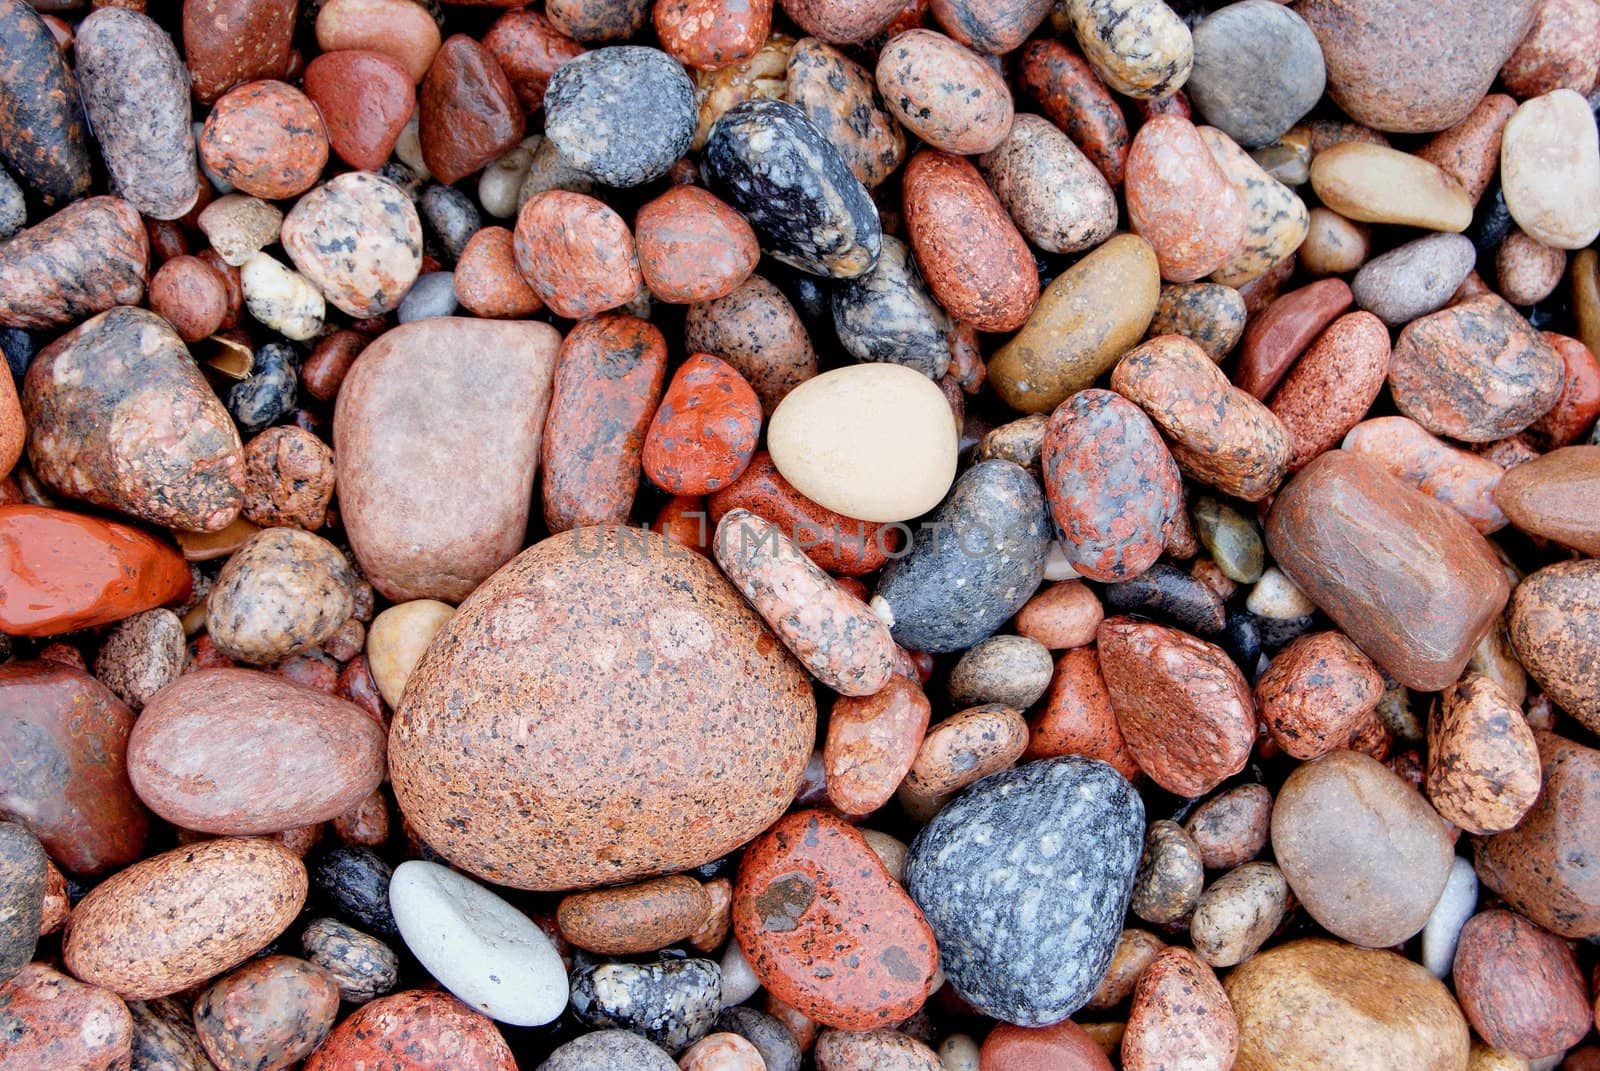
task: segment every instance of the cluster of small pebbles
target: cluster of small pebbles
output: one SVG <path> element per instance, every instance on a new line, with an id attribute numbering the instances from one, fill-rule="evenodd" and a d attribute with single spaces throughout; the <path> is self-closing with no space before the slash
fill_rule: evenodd
<path id="1" fill-rule="evenodd" d="M 0 0 L 0 516 L 0 1071 L 1600 1071 L 1600 0 L 513 0 Z"/>

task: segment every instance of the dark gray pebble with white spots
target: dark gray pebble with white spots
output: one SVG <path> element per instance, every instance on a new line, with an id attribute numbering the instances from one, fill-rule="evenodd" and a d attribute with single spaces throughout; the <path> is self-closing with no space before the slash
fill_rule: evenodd
<path id="1" fill-rule="evenodd" d="M 884 235 L 876 266 L 865 275 L 839 283 L 832 293 L 832 314 L 836 333 L 845 350 L 859 361 L 904 364 L 936 380 L 946 373 L 950 357 L 948 319 L 931 294 L 916 265 L 908 245 L 895 237 Z"/>
<path id="2" fill-rule="evenodd" d="M 690 147 L 697 121 L 694 87 L 678 61 L 658 49 L 630 45 L 598 49 L 579 56 L 562 65 L 551 78 L 545 97 L 546 135 L 567 161 L 605 184 L 616 187 L 633 187 L 663 175 Z"/>
<path id="3" fill-rule="evenodd" d="M 580 1020 L 592 1026 L 622 1028 L 633 1032 L 675 1055 L 710 1032 L 721 1007 L 721 971 L 718 963 L 700 958 L 646 963 L 604 963 L 576 969 L 571 976 L 571 1007 Z"/>

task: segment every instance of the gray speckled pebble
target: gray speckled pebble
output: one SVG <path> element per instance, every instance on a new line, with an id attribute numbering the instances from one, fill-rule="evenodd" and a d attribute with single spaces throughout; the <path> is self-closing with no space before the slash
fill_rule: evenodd
<path id="1" fill-rule="evenodd" d="M 397 319 L 402 324 L 425 319 L 452 316 L 457 308 L 453 272 L 436 272 L 420 276 L 398 306 Z"/>
<path id="2" fill-rule="evenodd" d="M 0 241 L 6 240 L 22 230 L 26 223 L 26 207 L 23 192 L 14 179 L 4 169 L 0 169 Z"/>
<path id="3" fill-rule="evenodd" d="M 1037 1026 L 1058 1022 L 1083 1007 L 1105 974 L 1124 921 L 1142 848 L 1145 810 L 1137 791 L 1109 765 L 1075 755 L 1027 764 L 981 780 L 938 813 L 916 837 L 907 859 L 904 883 L 936 934 L 943 968 L 956 991 L 982 1013 L 1016 1025 Z"/>
<path id="4" fill-rule="evenodd" d="M 42 909 L 46 888 L 46 855 L 38 840 L 24 826 L 0 821 L 0 984 L 14 977 L 32 958 L 40 929 Z"/>
<path id="5" fill-rule="evenodd" d="M 453 264 L 459 258 L 468 241 L 482 226 L 481 217 L 477 206 L 469 195 L 454 187 L 433 183 L 425 189 L 420 200 L 420 208 L 424 219 L 432 233 L 437 236 Z"/>
<path id="6" fill-rule="evenodd" d="M 1402 326 L 1414 319 L 1444 307 L 1472 269 L 1475 261 L 1475 250 L 1471 240 L 1460 234 L 1440 233 L 1414 240 L 1371 260 L 1357 272 L 1350 285 L 1356 305 L 1373 313 L 1391 327 Z"/>
<path id="7" fill-rule="evenodd" d="M 758 1050 L 765 1064 L 765 1071 L 800 1071 L 803 1057 L 800 1047 L 791 1031 L 773 1016 L 750 1007 L 737 1006 L 723 1010 L 714 1027 L 718 1031 L 733 1033 L 745 1038 Z"/>
<path id="8" fill-rule="evenodd" d="M 945 374 L 950 358 L 948 318 L 934 299 L 915 264 L 908 246 L 895 237 L 884 235 L 876 266 L 865 275 L 843 282 L 832 291 L 833 323 L 842 346 L 859 361 L 904 364 L 936 380 Z"/>
<path id="9" fill-rule="evenodd" d="M 551 78 L 545 97 L 546 135 L 572 164 L 610 186 L 631 188 L 661 176 L 689 150 L 697 120 L 694 87 L 678 61 L 658 49 L 629 45 L 598 49 L 564 63 Z"/>
<path id="10" fill-rule="evenodd" d="M 709 1033 L 721 1008 L 721 972 L 718 963 L 701 958 L 644 963 L 605 963 L 575 970 L 571 976 L 571 1005 L 579 1020 L 594 1026 L 624 1028 L 675 1054 Z"/>
<path id="11" fill-rule="evenodd" d="M 1053 670 L 1053 661 L 1049 649 L 1034 638 L 1014 635 L 997 635 L 983 641 L 964 653 L 951 672 L 948 682 L 949 696 L 958 709 L 989 703 L 998 703 L 1024 711 L 1040 698 L 1049 687 Z"/>
<path id="12" fill-rule="evenodd" d="M 656 1071 L 677 1071 L 677 1064 L 666 1052 L 635 1034 L 622 1030 L 603 1030 L 576 1038 L 555 1050 L 535 1071 Z"/>
<path id="13" fill-rule="evenodd" d="M 910 553 L 887 566 L 875 592 L 893 612 L 892 632 L 897 643 L 914 650 L 938 653 L 965 649 L 988 637 L 1032 596 L 1043 577 L 1043 569 L 1052 533 L 1042 489 L 1028 472 L 1010 461 L 992 460 L 977 464 L 959 479 L 945 500 L 915 532 Z"/>
<path id="14" fill-rule="evenodd" d="M 320 918 L 312 921 L 302 933 L 301 944 L 305 958 L 329 973 L 337 984 L 343 1001 L 357 1004 L 364 1003 L 391 991 L 398 981 L 399 963 L 397 954 L 383 941 L 335 919 Z"/>
<path id="15" fill-rule="evenodd" d="M 879 255 L 883 229 L 870 195 L 833 146 L 794 104 L 770 100 L 749 100 L 730 109 L 714 123 L 701 157 L 701 168 L 711 188 L 747 217 L 759 236 L 763 250 L 779 260 L 809 273 L 836 278 L 856 278 L 871 270 Z"/>
<path id="16" fill-rule="evenodd" d="M 1318 102 L 1325 88 L 1326 70 L 1318 40 L 1302 17 L 1275 0 L 1241 0 L 1206 17 L 1193 31 L 1194 64 L 1185 88 L 1200 116 L 1248 149 L 1268 144 L 1287 131 Z"/>

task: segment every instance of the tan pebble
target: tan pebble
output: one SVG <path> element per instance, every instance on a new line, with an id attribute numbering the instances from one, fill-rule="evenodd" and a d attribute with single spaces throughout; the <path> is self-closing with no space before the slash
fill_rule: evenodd
<path id="1" fill-rule="evenodd" d="M 896 881 L 902 881 L 906 857 L 910 847 L 904 842 L 890 835 L 874 829 L 861 829 L 863 836 L 885 867 Z"/>
<path id="2" fill-rule="evenodd" d="M 1292 897 L 1286 879 L 1273 863 L 1253 862 L 1244 864 L 1219 878 L 1201 894 L 1190 922 L 1190 935 L 1196 956 L 1216 969 L 1234 966 L 1251 957 L 1279 927 L 1291 906 Z"/>
<path id="3" fill-rule="evenodd" d="M 1180 825 L 1167 819 L 1151 823 L 1146 833 L 1144 849 L 1136 875 L 1130 908 L 1137 917 L 1153 924 L 1162 925 L 1173 923 L 1189 914 L 1201 893 L 1204 879 L 1204 869 L 1198 848 Z"/>
<path id="4" fill-rule="evenodd" d="M 1311 165 L 1312 188 L 1327 207 L 1348 218 L 1364 222 L 1410 226 L 1439 231 L 1461 232 L 1472 222 L 1472 200 L 1458 182 L 1435 165 L 1416 156 L 1385 147 L 1359 142 L 1343 142 L 1318 154 Z"/>
<path id="5" fill-rule="evenodd" d="M 393 709 L 399 706 L 407 679 L 434 636 L 454 615 L 454 608 L 445 603 L 430 599 L 419 599 L 394 605 L 380 613 L 373 621 L 368 633 L 366 651 L 373 678 L 386 703 Z"/>
<path id="6" fill-rule="evenodd" d="M 928 732 L 906 777 L 906 787 L 919 794 L 929 796 L 948 794 L 1013 764 L 1022 754 L 1028 743 L 1027 724 L 1017 710 L 999 704 L 986 704 L 962 711 L 939 723 Z"/>
<path id="7" fill-rule="evenodd" d="M 1428 728 L 1427 795 L 1442 817 L 1469 832 L 1482 835 L 1513 828 L 1534 804 L 1541 785 L 1540 762 L 1535 740 L 1521 712 L 1495 681 L 1485 676 L 1471 673 L 1443 692 Z"/>
<path id="8" fill-rule="evenodd" d="M 1565 250 L 1544 245 L 1520 229 L 1513 229 L 1498 249 L 1495 258 L 1497 288 L 1502 297 L 1514 305 L 1531 305 L 1543 300 L 1555 291 L 1565 273 L 1567 260 Z"/>
<path id="9" fill-rule="evenodd" d="M 1323 206 L 1312 208 L 1309 214 L 1307 235 L 1298 252 L 1299 261 L 1308 273 L 1315 276 L 1335 275 L 1354 271 L 1366 261 L 1370 247 L 1370 234 L 1366 225 L 1349 219 Z"/>
<path id="10" fill-rule="evenodd" d="M 688 943 L 699 951 L 712 952 L 722 947 L 731 930 L 731 916 L 732 882 L 727 878 L 717 878 L 703 884 L 702 888 L 710 903 L 710 908 L 701 924 L 687 939 Z"/>
<path id="11" fill-rule="evenodd" d="M 817 1071 L 943 1071 L 938 1056 L 925 1045 L 908 1035 L 895 1030 L 877 1029 L 858 1032 L 828 1029 L 823 1031 L 816 1040 L 815 1055 Z"/>
<path id="12" fill-rule="evenodd" d="M 1091 1010 L 1105 1010 L 1119 1005 L 1131 995 L 1141 973 L 1167 945 L 1158 936 L 1146 930 L 1129 928 L 1123 930 L 1114 949 L 1110 964 L 1099 986 L 1085 1006 Z"/>
<path id="13" fill-rule="evenodd" d="M 557 922 L 564 937 L 576 946 L 604 955 L 626 955 L 655 951 L 692 935 L 711 911 L 711 899 L 693 877 L 675 875 L 627 886 L 569 895 L 557 907 Z"/>
<path id="14" fill-rule="evenodd" d="M 242 194 L 230 194 L 211 202 L 198 216 L 197 225 L 210 242 L 213 250 L 230 266 L 241 267 L 257 252 L 277 241 L 284 216 L 282 211 L 268 201 Z"/>

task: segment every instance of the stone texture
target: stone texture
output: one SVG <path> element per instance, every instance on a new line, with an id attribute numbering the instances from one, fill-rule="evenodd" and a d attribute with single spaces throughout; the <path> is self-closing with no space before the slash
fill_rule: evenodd
<path id="1" fill-rule="evenodd" d="M 1340 279 L 1324 279 L 1287 293 L 1250 318 L 1241 341 L 1238 361 L 1232 378 L 1237 386 L 1259 400 L 1265 400 L 1296 361 L 1327 326 L 1350 306 L 1353 298 L 1349 285 Z"/>
<path id="2" fill-rule="evenodd" d="M 1495 1049 L 1535 1060 L 1563 1054 L 1587 1035 L 1594 1021 L 1587 984 L 1571 945 L 1513 912 L 1495 909 L 1478 913 L 1462 928 L 1453 966 L 1453 982 L 1465 1015 L 1477 1034 Z"/>
<path id="3" fill-rule="evenodd" d="M 518 270 L 552 313 L 571 319 L 584 319 L 634 301 L 644 284 L 635 242 L 622 218 L 603 202 L 583 194 L 553 189 L 530 198 L 520 209 L 514 234 L 514 253 Z"/>
<path id="4" fill-rule="evenodd" d="M 1193 31 L 1194 66 L 1183 88 L 1205 119 L 1245 147 L 1253 148 L 1274 142 L 1317 103 L 1323 92 L 1326 74 L 1320 46 L 1304 20 L 1289 7 L 1266 0 L 1244 0 L 1224 7 L 1202 21 Z"/>
<path id="5" fill-rule="evenodd" d="M 401 189 L 384 178 L 360 171 L 340 175 L 302 197 L 283 220 L 280 241 L 297 269 L 314 283 L 332 305 L 354 318 L 370 317 L 393 311 L 416 281 L 422 264 L 422 225 L 415 208 Z"/>
<path id="6" fill-rule="evenodd" d="M 1042 709 L 1029 725 L 1029 741 L 1024 756 L 1029 759 L 1048 758 L 1064 755 L 1080 755 L 1105 762 L 1130 780 L 1138 776 L 1139 768 L 1131 754 L 1117 722 L 1095 648 L 1085 647 L 1066 652 L 1056 662 Z"/>
<path id="7" fill-rule="evenodd" d="M 1364 264 L 1351 283 L 1354 300 L 1359 307 L 1371 311 L 1390 327 L 1401 328 L 1418 317 L 1434 312 L 1447 304 L 1473 267 L 1477 255 L 1470 240 L 1461 235 L 1435 234 L 1406 243 Z"/>
<path id="8" fill-rule="evenodd" d="M 283 77 L 290 65 L 296 5 L 292 0 L 187 0 L 182 6 L 182 35 L 185 58 L 196 98 L 205 103 L 212 103 L 234 86 L 254 79 Z"/>
<path id="9" fill-rule="evenodd" d="M 139 710 L 148 698 L 182 674 L 188 659 L 185 635 L 181 619 L 170 610 L 158 609 L 141 612 L 119 622 L 107 635 L 94 661 L 94 675 L 133 709 Z"/>
<path id="10" fill-rule="evenodd" d="M 1484 456 L 1446 444 L 1406 417 L 1392 416 L 1362 421 L 1345 436 L 1343 449 L 1369 457 L 1403 482 L 1454 509 L 1478 531 L 1487 534 L 1504 527 L 1506 519 L 1494 497 L 1506 471 Z"/>
<path id="11" fill-rule="evenodd" d="M 930 705 L 921 688 L 910 679 L 895 674 L 876 694 L 862 697 L 840 696 L 831 707 L 823 753 L 828 800 L 845 815 L 867 815 L 885 804 L 911 768 L 929 723 Z"/>
<path id="12" fill-rule="evenodd" d="M 1191 939 L 1197 956 L 1211 966 L 1219 968 L 1235 966 L 1252 957 L 1282 924 L 1293 902 L 1289 886 L 1279 869 L 1271 863 L 1257 862 L 1244 864 L 1215 880 L 1201 896 L 1190 921 Z"/>
<path id="13" fill-rule="evenodd" d="M 1486 542 L 1452 509 L 1406 486 L 1371 461 L 1344 450 L 1333 450 L 1314 460 L 1279 493 L 1265 524 L 1268 549 L 1285 573 L 1373 660 L 1405 686 L 1435 691 L 1455 682 L 1482 633 L 1499 614 L 1510 591 L 1504 573 Z"/>
<path id="14" fill-rule="evenodd" d="M 640 208 L 635 220 L 635 236 L 644 283 L 658 301 L 688 304 L 713 300 L 730 295 L 749 277 L 760 257 L 755 231 L 739 213 L 706 190 L 692 186 L 678 186 Z"/>
<path id="15" fill-rule="evenodd" d="M 585 53 L 564 63 L 551 77 L 544 100 L 547 136 L 571 164 L 609 186 L 634 187 L 661 176 L 688 151 L 694 132 L 696 116 L 692 83 L 680 64 L 661 50 L 635 45 L 621 45 Z"/>
<path id="16" fill-rule="evenodd" d="M 213 174 L 238 191 L 267 200 L 280 200 L 296 196 L 313 187 L 327 162 L 329 149 L 325 128 L 315 104 L 300 91 L 278 80 L 259 80 L 233 88 L 215 103 L 199 138 L 200 160 Z"/>
<path id="17" fill-rule="evenodd" d="M 1135 233 L 1147 239 L 1155 249 L 1163 279 L 1172 282 L 1187 282 L 1202 278 L 1229 263 L 1245 240 L 1247 217 L 1245 203 L 1193 124 L 1178 116 L 1157 116 L 1145 123 L 1134 138 L 1128 155 L 1125 191 L 1130 225 Z"/>
<path id="18" fill-rule="evenodd" d="M 1013 103 L 1002 76 L 977 53 L 935 30 L 914 28 L 894 36 L 879 55 L 875 82 L 889 112 L 913 134 L 932 147 L 956 155 L 973 155 L 992 151 L 1008 136 L 1013 118 Z"/>
<path id="19" fill-rule="evenodd" d="M 522 548 L 558 337 L 547 325 L 444 318 L 392 329 L 366 349 L 343 385 L 335 413 L 334 434 L 341 512 L 354 553 L 367 579 L 390 599 L 434 598 L 457 602 Z M 494 409 L 485 410 L 483 389 L 496 384 Z"/>
<path id="20" fill-rule="evenodd" d="M 1093 1037 L 1082 1027 L 1069 1020 L 1052 1026 L 1029 1028 L 1000 1024 L 990 1031 L 983 1041 L 976 1067 L 991 1071 L 1111 1071 L 1112 1065 Z M 947 1071 L 954 1071 L 947 1062 Z"/>
<path id="21" fill-rule="evenodd" d="M 1445 819 L 1473 834 L 1491 834 L 1514 827 L 1534 804 L 1541 784 L 1540 764 L 1534 737 L 1518 708 L 1493 679 L 1472 672 L 1442 694 L 1440 707 L 1430 719 L 1426 791 L 1431 802 Z"/>
<path id="22" fill-rule="evenodd" d="M 208 1066 L 213 1067 L 198 1039 L 189 1007 L 172 998 L 163 998 L 152 1001 L 127 1004 L 133 1023 L 132 1054 L 142 1071 L 208 1071 Z"/>
<path id="23" fill-rule="evenodd" d="M 196 985 L 244 961 L 272 941 L 291 922 L 305 901 L 306 869 L 290 851 L 267 840 L 224 838 L 178 848 L 141 861 L 100 884 L 74 908 L 63 945 L 63 957 L 69 971 L 84 981 L 103 986 L 131 1001 L 165 996 Z"/>
<path id="24" fill-rule="evenodd" d="M 1326 208 L 1349 220 L 1370 223 L 1394 224 L 1448 232 L 1463 232 L 1471 222 L 1473 201 L 1456 179 L 1428 160 L 1381 145 L 1358 141 L 1344 141 L 1318 151 L 1312 163 L 1310 174 L 1311 186 Z"/>
<path id="25" fill-rule="evenodd" d="M 562 936 L 578 947 L 604 955 L 628 955 L 653 951 L 678 942 L 693 933 L 711 912 L 711 900 L 698 881 L 681 874 L 634 884 L 564 897 L 558 906 L 557 920 Z"/>
<path id="26" fill-rule="evenodd" d="M 199 995 L 194 1005 L 194 1020 L 200 1041 L 220 1071 L 229 1071 L 289 1065 L 309 1054 L 334 1026 L 339 1010 L 339 990 L 331 977 L 313 964 L 288 956 L 272 955 L 254 961 L 217 980 Z"/>
<path id="27" fill-rule="evenodd" d="M 1114 188 L 1124 181 L 1126 157 L 1131 139 L 1127 121 L 1118 102 L 1083 57 L 1058 40 L 1038 39 L 1028 42 L 1019 53 L 1019 88 L 1085 153 Z"/>
<path id="28" fill-rule="evenodd" d="M 1003 1021 L 1031 1027 L 1058 1022 L 1087 1002 L 1109 963 L 1132 888 L 1144 827 L 1143 803 L 1127 782 L 1105 765 L 1073 756 L 1036 762 L 986 778 L 942 809 L 917 836 L 906 864 L 906 889 L 926 914 L 939 944 L 940 962 L 953 988 L 974 1008 Z"/>
<path id="29" fill-rule="evenodd" d="M 784 93 L 787 100 L 799 107 L 817 130 L 831 143 L 859 180 L 871 190 L 897 170 L 906 157 L 906 139 L 903 127 L 886 109 L 871 72 L 834 47 L 812 36 L 795 42 L 788 54 Z"/>
<path id="30" fill-rule="evenodd" d="M 74 202 L 0 245 L 0 326 L 50 329 L 75 323 L 117 305 L 134 305 L 141 299 L 148 271 L 149 251 L 145 230 L 134 207 L 118 197 L 98 196 Z"/>
<path id="31" fill-rule="evenodd" d="M 716 858 L 770 823 L 791 800 L 814 735 L 814 707 L 802 672 L 708 561 L 653 534 L 635 536 L 610 528 L 557 536 L 529 550 L 477 591 L 435 640 L 415 671 L 394 722 L 390 752 L 391 773 L 403 812 L 432 847 L 477 874 L 516 887 L 569 889 L 677 870 Z M 652 746 L 616 753 L 612 734 L 690 744 L 672 752 Z M 469 753 L 438 747 L 449 724 L 480 741 Z M 544 785 L 538 804 L 519 813 L 502 804 L 522 799 L 529 783 Z M 640 701 L 619 708 L 604 698 L 614 688 L 632 688 Z M 595 781 L 594 747 L 608 755 L 605 782 Z M 495 729 L 513 710 L 523 729 Z M 530 709 L 540 711 L 538 723 L 521 721 Z M 683 825 L 687 814 L 701 816 L 691 831 Z M 582 600 L 569 600 L 568 589 L 585 591 Z M 474 698 L 462 705 L 466 681 Z"/>
<path id="32" fill-rule="evenodd" d="M 677 1053 L 711 1032 L 720 1007 L 722 983 L 718 963 L 705 959 L 665 959 L 644 963 L 598 963 L 576 969 L 572 979 L 572 1008 L 579 1021 L 593 1026 L 626 1028 L 670 1052 Z"/>
<path id="33" fill-rule="evenodd" d="M 1187 25 L 1161 0 L 1069 0 L 1064 11 L 1090 64 L 1111 89 L 1139 100 L 1158 100 L 1171 96 L 1190 76 L 1193 60 L 1193 44 Z"/>
<path id="34" fill-rule="evenodd" d="M 1248 314 L 1243 299 L 1235 288 L 1217 283 L 1190 283 L 1162 285 L 1160 299 L 1147 332 L 1148 338 L 1169 334 L 1184 335 L 1199 344 L 1213 360 L 1220 361 L 1233 351 L 1245 331 Z"/>
<path id="35" fill-rule="evenodd" d="M 1600 491 L 1600 445 L 1563 447 L 1509 470 L 1494 491 L 1494 499 L 1512 523 L 1525 532 L 1555 541 L 1590 555 L 1600 555 L 1600 516 L 1595 515 L 1596 491 Z"/>
<path id="36" fill-rule="evenodd" d="M 1506 206 L 1519 227 L 1541 243 L 1560 249 L 1580 249 L 1593 242 L 1600 229 L 1600 132 L 1584 98 L 1571 89 L 1559 89 L 1523 103 L 1505 124 L 1501 145 L 1501 180 Z"/>
<path id="37" fill-rule="evenodd" d="M 1212 273 L 1212 279 L 1221 284 L 1238 287 L 1263 277 L 1276 265 L 1287 262 L 1302 244 L 1309 231 L 1309 217 L 1305 204 L 1289 187 L 1269 174 L 1242 148 L 1222 131 L 1208 126 L 1198 128 L 1201 138 L 1238 196 L 1244 210 L 1244 234 L 1241 243 Z"/>
<path id="38" fill-rule="evenodd" d="M 980 642 L 963 654 L 951 671 L 947 684 L 952 701 L 963 707 L 986 702 L 999 702 L 1020 710 L 1027 709 L 1044 694 L 1049 685 L 1052 668 L 1049 651 L 1042 643 L 1022 636 L 999 635 Z"/>
<path id="39" fill-rule="evenodd" d="M 1578 0 L 1538 0 L 1535 5 L 1533 19 L 1528 31 L 1501 69 L 1501 81 L 1512 94 L 1525 99 L 1564 87 L 1582 94 L 1591 91 L 1600 73 L 1600 8 Z"/>
<path id="40" fill-rule="evenodd" d="M 256 664 L 270 664 L 323 643 L 352 615 L 357 576 L 342 553 L 323 538 L 296 528 L 269 528 L 256 533 L 232 555 L 219 573 L 208 599 L 208 631 L 220 651 L 234 660 Z"/>
<path id="41" fill-rule="evenodd" d="M 0 978 L 9 983 L 33 959 L 36 943 L 42 934 L 43 910 L 47 889 L 48 859 L 38 839 L 24 827 L 10 822 L 0 822 L 0 907 Z"/>
<path id="42" fill-rule="evenodd" d="M 1507 627 L 1518 658 L 1551 699 L 1586 726 L 1600 725 L 1600 668 L 1586 652 L 1600 615 L 1600 562 L 1586 559 L 1551 564 L 1526 577 L 1514 590 Z"/>
<path id="43" fill-rule="evenodd" d="M 118 1071 L 129 1066 L 132 1053 L 133 1024 L 127 1006 L 114 994 L 99 986 L 82 984 L 42 962 L 29 964 L 14 978 L 0 986 L 0 1024 L 8 1038 L 4 1054 L 7 1063 L 21 1068 L 58 1069 L 65 1071 Z"/>
<path id="44" fill-rule="evenodd" d="M 304 90 L 322 114 L 331 149 L 340 159 L 359 170 L 376 171 L 386 162 L 406 125 L 415 112 L 416 102 L 411 76 L 398 61 L 381 52 L 358 49 L 319 54 L 305 69 Z"/>
<path id="45" fill-rule="evenodd" d="M 508 79 L 488 50 L 467 35 L 455 34 L 438 49 L 419 90 L 417 113 L 423 157 L 434 176 L 446 184 L 453 184 L 498 159 L 520 142 L 525 134 L 525 118 Z"/>
<path id="46" fill-rule="evenodd" d="M 51 206 L 76 200 L 88 191 L 91 179 L 87 132 L 76 83 L 54 36 L 37 12 L 22 0 L 6 0 L 0 7 L 0 103 L 0 161 Z"/>
<path id="47" fill-rule="evenodd" d="M 372 1001 L 341 1022 L 306 1061 L 303 1071 L 343 1071 L 347 1068 L 360 1067 L 374 1071 L 516 1071 L 517 1065 L 509 1046 L 491 1021 L 447 993 L 428 990 L 408 990 Z M 561 1065 L 545 1064 L 552 1071 Z"/>
<path id="48" fill-rule="evenodd" d="M 745 468 L 754 454 L 761 428 L 761 406 L 755 391 L 731 365 L 709 354 L 693 354 L 674 373 L 646 430 L 640 462 L 645 475 L 658 487 L 673 495 L 704 495 L 718 490 L 732 482 Z"/>

